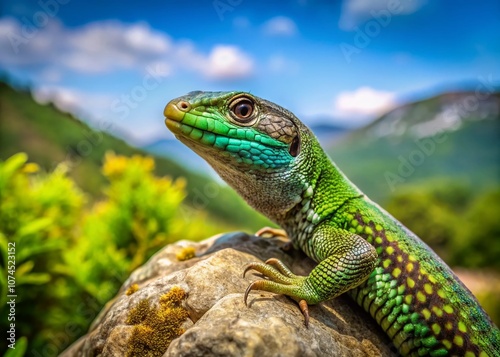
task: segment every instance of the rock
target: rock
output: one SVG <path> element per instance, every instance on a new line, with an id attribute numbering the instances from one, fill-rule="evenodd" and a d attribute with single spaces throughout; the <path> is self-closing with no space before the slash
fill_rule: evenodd
<path id="1" fill-rule="evenodd" d="M 107 305 L 92 325 L 88 333 L 64 352 L 61 356 L 177 356 L 396 356 L 390 341 L 383 332 L 365 312 L 346 297 L 340 297 L 318 305 L 310 307 L 310 326 L 306 329 L 303 317 L 296 303 L 285 296 L 264 292 L 251 292 L 248 299 L 249 307 L 244 306 L 243 293 L 250 282 L 258 278 L 257 273 L 242 277 L 243 267 L 250 262 L 267 260 L 272 257 L 280 259 L 297 274 L 306 275 L 315 266 L 314 262 L 298 251 L 283 252 L 283 241 L 277 238 L 260 238 L 243 233 L 237 232 L 217 236 L 198 243 L 182 241 L 167 246 L 150 259 L 145 265 L 135 271 L 124 284 L 115 299 Z M 183 253 L 194 248 L 196 256 L 180 262 L 179 258 L 191 256 Z"/>

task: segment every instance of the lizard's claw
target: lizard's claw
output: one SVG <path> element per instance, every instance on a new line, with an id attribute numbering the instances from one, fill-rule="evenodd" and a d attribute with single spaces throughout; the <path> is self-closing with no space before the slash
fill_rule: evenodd
<path id="1" fill-rule="evenodd" d="M 270 237 L 271 238 L 277 237 L 282 238 L 289 240 L 289 238 L 287 234 L 284 230 L 275 228 L 268 227 L 264 227 L 260 229 L 255 233 L 256 236 L 264 238 Z"/>
<path id="2" fill-rule="evenodd" d="M 300 300 L 299 302 L 299 306 L 304 317 L 304 323 L 306 327 L 307 329 L 309 325 L 309 314 L 308 305 L 306 301 L 307 300 Z"/>
<path id="3" fill-rule="evenodd" d="M 291 251 L 293 248 L 293 244 L 290 239 L 285 230 L 275 228 L 267 227 L 263 227 L 254 234 L 257 236 L 263 238 L 279 238 L 286 241 L 281 247 L 282 250 L 286 252 Z"/>
<path id="4" fill-rule="evenodd" d="M 295 275 L 282 262 L 275 258 L 271 258 L 264 263 L 255 262 L 247 265 L 244 270 L 243 277 L 250 270 L 255 270 L 264 275 L 267 279 L 258 280 L 251 283 L 247 288 L 244 295 L 244 301 L 247 306 L 247 301 L 249 293 L 253 290 L 260 290 L 282 294 L 289 296 L 298 302 L 303 315 L 304 315 L 306 328 L 309 324 L 309 319 L 308 304 L 306 299 L 310 298 L 310 292 L 306 283 L 307 277 Z"/>
<path id="5" fill-rule="evenodd" d="M 271 280 L 275 282 L 287 285 L 292 285 L 298 281 L 303 281 L 306 277 L 296 275 L 291 272 L 285 264 L 275 258 L 270 258 L 264 263 L 257 262 L 249 263 L 245 268 L 243 274 L 243 278 L 249 270 L 255 270 Z"/>

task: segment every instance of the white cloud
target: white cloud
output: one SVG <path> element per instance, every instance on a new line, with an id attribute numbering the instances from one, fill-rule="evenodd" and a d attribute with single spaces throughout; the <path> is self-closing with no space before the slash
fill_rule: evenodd
<path id="1" fill-rule="evenodd" d="M 202 70 L 207 77 L 219 79 L 232 79 L 248 77 L 253 72 L 253 62 L 251 58 L 234 46 L 217 45 L 219 46 L 214 47 L 207 59 L 202 62 Z"/>
<path id="2" fill-rule="evenodd" d="M 271 72 L 277 73 L 296 74 L 299 70 L 299 64 L 295 61 L 288 58 L 280 54 L 274 54 L 269 58 L 268 63 L 268 67 Z"/>
<path id="3" fill-rule="evenodd" d="M 51 83 L 58 82 L 62 79 L 63 73 L 59 70 L 55 68 L 49 68 L 45 69 L 40 72 L 39 79 L 43 82 L 49 82 Z"/>
<path id="4" fill-rule="evenodd" d="M 200 73 L 210 79 L 221 80 L 244 77 L 250 75 L 253 69 L 253 61 L 250 56 L 244 53 L 236 46 L 215 45 L 208 55 L 201 53 L 190 43 L 180 42 L 176 43 L 166 34 L 150 28 L 146 23 L 126 24 L 116 21 L 102 21 L 90 23 L 82 27 L 72 29 L 66 28 L 57 21 L 50 22 L 47 26 L 40 28 L 29 38 L 23 35 L 22 25 L 16 19 L 4 18 L 0 20 L 0 32 L 6 36 L 0 36 L 0 64 L 7 68 L 36 70 L 43 73 L 55 68 L 60 71 L 64 69 L 80 73 L 88 73 L 93 74 L 106 73 L 122 69 L 143 72 L 146 67 L 152 66 L 156 67 L 161 66 L 166 69 L 166 74 L 171 74 L 176 67 Z"/>
<path id="5" fill-rule="evenodd" d="M 386 91 L 378 91 L 369 87 L 361 87 L 356 90 L 351 92 L 342 92 L 335 98 L 334 105 L 335 114 L 340 117 L 357 119 L 362 118 L 373 117 L 382 114 L 396 106 L 396 97 L 395 93 Z"/>
<path id="6" fill-rule="evenodd" d="M 109 107 L 110 99 L 108 96 L 100 94 L 90 94 L 78 90 L 57 86 L 50 85 L 52 86 L 41 86 L 33 89 L 33 95 L 36 101 L 40 103 L 47 103 L 51 102 L 62 111 L 69 112 L 79 115 L 88 116 L 89 112 L 85 112 L 81 109 L 87 107 L 88 103 L 92 103 L 92 111 L 94 112 L 102 111 L 108 107 Z"/>
<path id="7" fill-rule="evenodd" d="M 271 71 L 276 72 L 281 72 L 285 70 L 287 65 L 286 59 L 283 56 L 279 55 L 275 55 L 271 56 L 268 62 L 268 65 Z"/>
<path id="8" fill-rule="evenodd" d="M 38 54 L 42 54 L 49 47 L 45 38 L 42 36 L 35 42 L 24 34 L 20 23 L 12 18 L 6 17 L 0 19 L 0 33 L 2 34 L 0 37 L 0 65 L 15 64 L 19 66 L 27 65 L 39 60 Z M 48 32 L 53 31 L 54 23 L 50 22 L 44 31 Z M 31 40 L 33 42 L 31 46 L 27 46 Z"/>
<path id="9" fill-rule="evenodd" d="M 405 15 L 413 13 L 417 11 L 425 4 L 426 0 L 343 0 L 341 8 L 341 13 L 339 21 L 339 27 L 343 30 L 350 31 L 364 22 L 374 17 L 378 14 L 382 12 L 388 13 L 392 16 Z"/>
<path id="10" fill-rule="evenodd" d="M 115 21 L 104 21 L 91 23 L 79 28 L 71 29 L 65 28 L 56 20 L 49 22 L 47 26 L 35 30 L 32 36 L 26 36 L 20 23 L 13 19 L 5 18 L 0 20 L 0 30 L 5 36 L 0 37 L 0 64 L 22 67 L 47 66 L 47 65 L 60 66 L 80 72 L 89 73 L 100 73 L 125 68 L 144 67 L 169 53 L 171 46 L 171 40 L 167 35 L 153 30 L 145 23 L 140 23 L 128 25 Z"/>
<path id="11" fill-rule="evenodd" d="M 84 72 L 101 72 L 108 71 L 114 68 L 132 68 L 136 66 L 145 66 L 168 54 L 172 47 L 170 38 L 164 34 L 153 30 L 145 23 L 127 25 L 114 21 L 98 22 L 89 24 L 84 27 L 70 33 L 67 39 L 68 52 L 62 58 L 63 63 L 70 68 Z"/>
<path id="12" fill-rule="evenodd" d="M 298 31 L 295 22 L 291 19 L 287 17 L 281 16 L 276 17 L 272 18 L 263 24 L 263 30 L 265 34 L 272 36 L 291 36 L 295 35 Z"/>

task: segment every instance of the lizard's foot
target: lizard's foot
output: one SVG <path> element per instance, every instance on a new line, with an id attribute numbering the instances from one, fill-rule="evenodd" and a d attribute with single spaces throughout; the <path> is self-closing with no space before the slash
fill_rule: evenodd
<path id="1" fill-rule="evenodd" d="M 288 252 L 292 250 L 293 248 L 293 244 L 287 234 L 285 230 L 275 228 L 267 227 L 263 227 L 255 233 L 256 236 L 264 238 L 280 238 L 287 241 L 287 242 L 282 245 L 281 248 L 283 251 Z"/>
<path id="2" fill-rule="evenodd" d="M 257 270 L 269 280 L 258 280 L 251 283 L 245 291 L 244 301 L 247 306 L 247 299 L 251 290 L 261 290 L 286 295 L 298 302 L 305 319 L 305 324 L 307 328 L 309 323 L 308 303 L 318 303 L 318 297 L 314 291 L 307 282 L 307 277 L 295 275 L 289 270 L 287 266 L 277 259 L 272 258 L 263 263 L 250 263 L 245 268 L 243 276 L 250 270 Z"/>
<path id="3" fill-rule="evenodd" d="M 320 262 L 307 277 L 294 275 L 283 263 L 276 259 L 270 259 L 265 263 L 251 263 L 245 269 L 245 273 L 252 268 L 264 275 L 268 279 L 252 282 L 245 292 L 245 305 L 250 290 L 262 290 L 286 295 L 298 301 L 308 324 L 307 304 L 316 304 L 322 301 L 333 298 L 361 284 L 375 269 L 378 259 L 378 255 L 374 247 L 363 238 L 354 234 L 342 231 L 328 223 L 316 229 L 312 242 L 316 244 L 316 259 Z M 314 241 L 314 237 L 319 238 L 318 242 Z M 324 238 L 329 236 L 330 240 Z"/>

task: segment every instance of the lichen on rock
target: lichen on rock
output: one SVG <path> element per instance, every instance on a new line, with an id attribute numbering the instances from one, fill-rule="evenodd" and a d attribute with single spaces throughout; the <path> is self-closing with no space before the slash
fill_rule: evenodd
<path id="1" fill-rule="evenodd" d="M 160 297 L 159 307 L 155 309 L 148 299 L 141 300 L 135 307 L 131 309 L 127 318 L 126 324 L 135 326 L 128 344 L 127 356 L 162 356 L 170 344 L 172 340 L 184 333 L 184 329 L 181 327 L 183 323 L 189 316 L 187 311 L 181 304 L 186 297 L 186 292 L 177 286 L 174 286 L 169 292 Z"/>
<path id="2" fill-rule="evenodd" d="M 125 293 L 127 295 L 131 295 L 136 292 L 139 288 L 138 284 L 133 284 L 129 286 Z"/>
<path id="3" fill-rule="evenodd" d="M 242 274 L 245 265 L 254 261 L 264 261 L 272 257 L 282 260 L 297 274 L 307 275 L 316 264 L 299 251 L 284 252 L 281 248 L 284 242 L 276 238 L 265 239 L 237 232 L 213 237 L 198 243 L 183 241 L 166 246 L 129 277 L 115 299 L 110 302 L 94 322 L 89 332 L 60 356 L 74 356 L 247 356 L 395 356 L 391 342 L 376 323 L 360 308 L 346 297 L 341 297 L 310 307 L 310 327 L 306 328 L 303 322 L 303 317 L 295 302 L 285 296 L 256 291 L 249 294 L 248 307 L 243 304 L 243 293 L 250 282 L 258 277 L 249 273 L 245 279 Z M 181 262 L 176 255 L 186 247 L 192 247 L 197 255 Z M 133 294 L 125 294 L 135 283 L 137 288 Z"/>
<path id="4" fill-rule="evenodd" d="M 189 246 L 182 248 L 176 255 L 177 259 L 180 261 L 185 261 L 191 259 L 195 257 L 195 248 L 191 246 Z"/>

